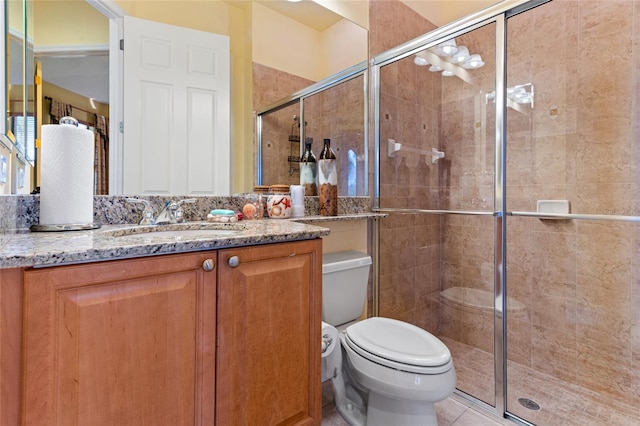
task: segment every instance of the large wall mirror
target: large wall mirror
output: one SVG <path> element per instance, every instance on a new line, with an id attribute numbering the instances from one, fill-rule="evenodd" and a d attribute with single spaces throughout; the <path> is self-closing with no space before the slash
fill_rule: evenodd
<path id="1" fill-rule="evenodd" d="M 7 9 L 21 3 L 33 9 L 33 47 L 36 63 L 41 64 L 43 85 L 42 100 L 42 124 L 55 123 L 55 112 L 68 111 L 91 129 L 100 126 L 95 117 L 110 118 L 109 94 L 109 19 L 99 11 L 101 4 L 114 4 L 126 14 L 139 18 L 226 35 L 231 38 L 232 80 L 231 92 L 233 169 L 232 178 L 232 192 L 249 191 L 256 182 L 254 154 L 253 111 L 366 59 L 367 55 L 367 6 L 354 12 L 352 2 L 327 2 L 328 7 L 321 6 L 322 1 L 304 0 L 298 3 L 276 0 L 247 2 L 243 1 L 111 1 L 93 0 L 85 2 L 70 0 L 54 1 L 6 0 Z M 105 175 L 116 164 L 107 164 L 110 154 L 105 152 L 102 161 Z M 96 193 L 118 193 L 112 189 L 96 183 Z M 35 179 L 28 189 L 33 189 L 38 183 Z M 345 3 L 347 7 L 341 9 L 340 3 Z M 30 89 L 24 88 L 25 97 Z"/>

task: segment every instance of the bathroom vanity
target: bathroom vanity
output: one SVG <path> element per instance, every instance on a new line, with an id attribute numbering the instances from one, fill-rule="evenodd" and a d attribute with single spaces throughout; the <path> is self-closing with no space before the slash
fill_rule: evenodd
<path id="1" fill-rule="evenodd" d="M 312 425 L 321 423 L 320 350 L 322 236 L 328 234 L 328 229 L 290 222 L 264 220 L 230 236 L 216 237 L 161 235 L 144 235 L 122 238 L 121 227 L 73 233 L 16 235 L 5 248 L 15 254 L 4 258 L 0 276 L 0 345 L 2 352 L 0 423 L 32 425 L 144 425 L 268 425 L 275 424 Z M 23 244 L 22 255 L 15 245 Z"/>

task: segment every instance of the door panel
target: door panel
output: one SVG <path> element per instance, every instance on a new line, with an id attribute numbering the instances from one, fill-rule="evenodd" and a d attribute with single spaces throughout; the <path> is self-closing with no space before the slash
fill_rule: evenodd
<path id="1" fill-rule="evenodd" d="M 230 112 L 229 37 L 128 17 L 124 17 L 124 151 L 123 190 L 125 194 L 227 195 L 230 191 Z"/>

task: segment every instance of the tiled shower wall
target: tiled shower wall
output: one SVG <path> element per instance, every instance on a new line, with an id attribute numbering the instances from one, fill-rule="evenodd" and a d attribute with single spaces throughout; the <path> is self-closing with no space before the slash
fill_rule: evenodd
<path id="1" fill-rule="evenodd" d="M 441 83 L 440 77 L 414 65 L 412 58 L 384 67 L 381 72 L 380 130 L 381 148 L 380 166 L 381 172 L 380 207 L 411 208 L 440 208 L 440 198 L 438 166 L 432 164 L 429 152 L 432 147 L 439 148 Z M 437 308 L 433 296 L 438 293 L 441 272 L 439 261 L 442 241 L 441 216 L 391 214 L 381 221 L 379 315 L 403 320 L 433 330 L 437 325 Z M 370 6 L 370 53 L 375 55 L 436 28 L 432 23 L 426 20 L 401 3 L 394 1 L 371 1 Z M 405 148 L 390 159 L 387 155 L 387 139 L 402 143 Z M 426 151 L 420 155 L 406 149 Z"/>
<path id="2" fill-rule="evenodd" d="M 508 210 L 535 211 L 537 199 L 568 199 L 573 213 L 640 216 L 640 142 L 638 138 L 640 79 L 640 1 L 554 1 L 508 20 L 508 86 L 532 81 L 535 86 L 535 108 L 522 114 L 510 109 L 507 117 L 508 159 L 507 172 Z M 508 218 L 508 287 L 511 295 L 526 304 L 530 314 L 527 321 L 509 321 L 509 359 L 564 380 L 635 405 L 640 401 L 640 224 L 596 220 L 544 220 L 524 218 Z"/>

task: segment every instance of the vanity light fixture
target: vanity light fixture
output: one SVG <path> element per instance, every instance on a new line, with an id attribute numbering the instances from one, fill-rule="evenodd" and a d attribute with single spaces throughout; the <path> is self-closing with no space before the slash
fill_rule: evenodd
<path id="1" fill-rule="evenodd" d="M 455 64 L 459 64 L 464 63 L 468 58 L 469 60 L 470 54 L 468 48 L 465 46 L 459 46 L 458 48 L 458 52 L 452 56 L 451 61 L 451 62 Z"/>
<path id="2" fill-rule="evenodd" d="M 450 77 L 455 75 L 460 76 L 466 75 L 464 71 L 456 72 L 457 68 L 474 69 L 481 68 L 485 64 L 479 54 L 470 54 L 468 46 L 457 46 L 456 40 L 452 38 L 432 47 L 428 48 L 428 51 L 422 51 L 415 54 L 414 60 L 414 64 L 422 67 L 430 65 L 428 69 L 431 72 L 443 72 L 442 75 L 446 77 Z M 441 58 L 434 58 L 436 54 Z"/>

